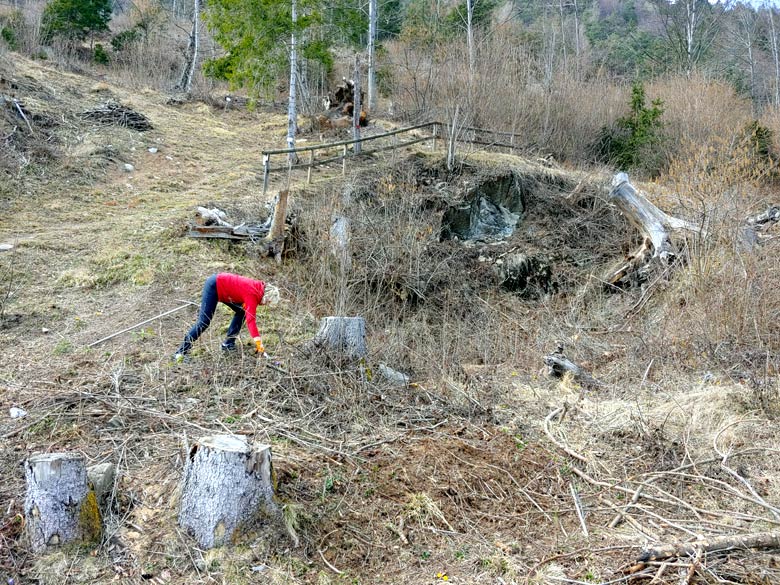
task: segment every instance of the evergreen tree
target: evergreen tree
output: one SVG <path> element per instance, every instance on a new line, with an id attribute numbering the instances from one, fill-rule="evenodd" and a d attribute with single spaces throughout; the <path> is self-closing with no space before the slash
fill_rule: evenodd
<path id="1" fill-rule="evenodd" d="M 44 42 L 49 42 L 56 37 L 83 40 L 99 32 L 107 31 L 112 12 L 111 0 L 52 0 L 45 8 L 42 16 L 41 27 L 41 37 Z"/>

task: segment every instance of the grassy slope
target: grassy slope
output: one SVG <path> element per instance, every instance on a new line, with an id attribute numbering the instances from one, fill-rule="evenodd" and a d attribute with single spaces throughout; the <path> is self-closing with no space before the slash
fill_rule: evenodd
<path id="1" fill-rule="evenodd" d="M 230 244 L 192 241 L 180 236 L 195 206 L 213 201 L 247 208 L 258 204 L 259 149 L 283 143 L 284 118 L 276 113 L 223 112 L 200 104 L 166 106 L 165 97 L 152 92 L 132 93 L 115 86 L 94 91 L 96 82 L 14 57 L 21 98 L 29 109 L 65 119 L 56 131 L 61 162 L 30 169 L 5 206 L 0 241 L 15 244 L 14 252 L 3 253 L 2 275 L 14 289 L 0 334 L 1 413 L 14 404 L 30 411 L 23 421 L 0 418 L 4 550 L 0 574 L 49 582 L 109 582 L 116 576 L 152 575 L 164 582 L 442 582 L 481 583 L 520 582 L 532 572 L 541 583 L 564 577 L 593 583 L 616 578 L 615 570 L 632 559 L 641 543 L 699 533 L 756 530 L 771 526 L 765 508 L 736 498 L 713 480 L 726 481 L 722 471 L 704 469 L 688 483 L 666 487 L 682 500 L 717 512 L 711 516 L 691 513 L 688 504 L 656 509 L 662 519 L 636 512 L 640 522 L 606 529 L 623 494 L 602 490 L 571 474 L 573 463 L 541 432 L 542 420 L 556 407 L 569 402 L 567 417 L 553 428 L 589 460 L 583 467 L 591 476 L 636 486 L 655 470 L 672 468 L 686 457 L 707 457 L 719 429 L 721 444 L 771 446 L 776 435 L 756 416 L 748 417 L 739 399 L 741 389 L 702 381 L 701 377 L 671 379 L 648 368 L 640 383 L 621 384 L 621 332 L 593 345 L 605 350 L 596 373 L 613 383 L 598 392 L 537 378 L 525 356 L 541 354 L 556 334 L 519 336 L 514 353 L 487 365 L 462 365 L 407 390 L 366 383 L 355 372 L 332 370 L 304 359 L 293 346 L 270 334 L 269 345 L 284 357 L 295 376 L 287 377 L 260 365 L 248 354 L 226 360 L 217 351 L 218 327 L 227 325 L 223 315 L 207 336 L 192 363 L 174 368 L 167 360 L 194 315 L 190 309 L 89 350 L 86 344 L 197 296 L 204 277 L 217 270 L 263 274 L 280 283 L 291 301 L 263 322 L 267 330 L 282 329 L 293 342 L 312 334 L 319 308 L 303 274 L 317 265 L 275 267 Z M 294 549 L 283 531 L 270 528 L 225 551 L 199 552 L 175 527 L 176 489 L 181 467 L 181 443 L 208 430 L 241 432 L 272 443 L 282 499 L 303 543 Z M 24 490 L 19 464 L 30 452 L 79 449 L 93 462 L 115 460 L 121 471 L 119 508 L 110 520 L 107 540 L 95 556 L 68 550 L 37 561 L 30 558 L 13 518 L 21 509 Z M 91 126 L 73 116 L 110 96 L 148 116 L 156 129 L 145 133 Z M 527 306 L 508 299 L 499 307 L 509 315 L 501 330 L 519 332 L 552 316 L 555 307 L 541 307 L 535 318 Z M 746 468 L 768 500 L 777 495 L 775 464 L 746 457 Z M 572 503 L 572 487 L 588 507 L 589 540 L 584 537 Z M 114 161 L 90 154 L 111 145 Z M 121 169 L 125 161 L 136 166 L 131 174 Z M 772 571 L 759 560 L 752 570 Z M 736 510 L 756 518 L 738 519 Z M 380 345 L 381 333 L 368 341 Z"/>

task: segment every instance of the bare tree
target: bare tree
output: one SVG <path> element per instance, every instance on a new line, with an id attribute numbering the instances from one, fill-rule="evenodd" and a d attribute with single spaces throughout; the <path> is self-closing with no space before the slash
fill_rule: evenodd
<path id="1" fill-rule="evenodd" d="M 201 0 L 193 0 L 193 17 L 192 24 L 186 56 L 184 69 L 181 80 L 178 85 L 178 89 L 186 93 L 190 93 L 199 53 L 199 18 L 201 6 Z"/>
<path id="2" fill-rule="evenodd" d="M 780 107 L 780 47 L 778 44 L 778 33 L 775 21 L 775 10 L 771 3 L 767 0 L 764 6 L 770 26 L 770 40 L 775 72 L 774 87 L 774 97 L 773 102 L 776 107 Z"/>
<path id="3" fill-rule="evenodd" d="M 712 4 L 706 0 L 651 0 L 659 15 L 662 28 L 674 57 L 682 71 L 689 77 L 713 44 L 720 30 L 724 14 L 731 8 L 732 0 L 726 0 Z"/>
<path id="4" fill-rule="evenodd" d="M 297 0 L 291 0 L 291 11 L 292 29 L 290 43 L 290 72 L 289 89 L 288 112 L 287 144 L 290 149 L 295 148 L 295 138 L 297 131 L 297 109 L 296 105 L 297 85 L 297 44 L 296 37 L 297 15 Z M 295 152 L 289 152 L 289 164 L 294 164 L 298 160 Z"/>
<path id="5" fill-rule="evenodd" d="M 375 47 L 377 32 L 377 0 L 369 0 L 369 19 L 368 42 L 367 97 L 367 110 L 370 112 L 374 110 L 376 106 L 376 93 L 375 70 L 376 66 L 375 59 Z"/>

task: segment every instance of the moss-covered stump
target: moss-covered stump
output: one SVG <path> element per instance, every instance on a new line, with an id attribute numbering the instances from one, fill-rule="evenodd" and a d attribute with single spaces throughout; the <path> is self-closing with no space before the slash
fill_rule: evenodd
<path id="1" fill-rule="evenodd" d="M 27 491 L 25 505 L 26 525 L 32 549 L 36 552 L 42 552 L 51 547 L 77 542 L 94 542 L 99 539 L 102 529 L 102 520 L 94 492 L 88 488 L 87 473 L 84 457 L 77 453 L 34 454 L 27 461 L 25 467 Z"/>
<path id="2" fill-rule="evenodd" d="M 189 454 L 181 486 L 181 505 L 178 523 L 204 548 L 211 548 L 229 543 L 235 539 L 243 528 L 247 528 L 263 517 L 274 517 L 278 511 L 274 501 L 272 474 L 271 450 L 269 445 L 251 445 L 242 437 L 230 435 L 206 436 L 193 446 Z"/>

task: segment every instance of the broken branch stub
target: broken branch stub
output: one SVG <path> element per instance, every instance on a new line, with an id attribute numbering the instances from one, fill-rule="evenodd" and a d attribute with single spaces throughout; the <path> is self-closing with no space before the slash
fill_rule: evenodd
<path id="1" fill-rule="evenodd" d="M 87 473 L 84 456 L 77 453 L 54 453 L 33 455 L 25 463 L 26 487 L 25 514 L 31 547 L 34 552 L 43 552 L 49 547 L 58 546 L 73 542 L 97 542 L 102 530 L 102 521 L 95 493 L 88 488 Z"/>
<path id="2" fill-rule="evenodd" d="M 273 476 L 270 446 L 258 444 L 251 445 L 242 437 L 231 435 L 214 435 L 204 437 L 193 446 L 189 453 L 181 485 L 181 500 L 179 523 L 203 548 L 212 548 L 232 542 L 242 528 L 247 528 L 262 517 L 275 517 L 279 512 L 274 500 Z"/>

